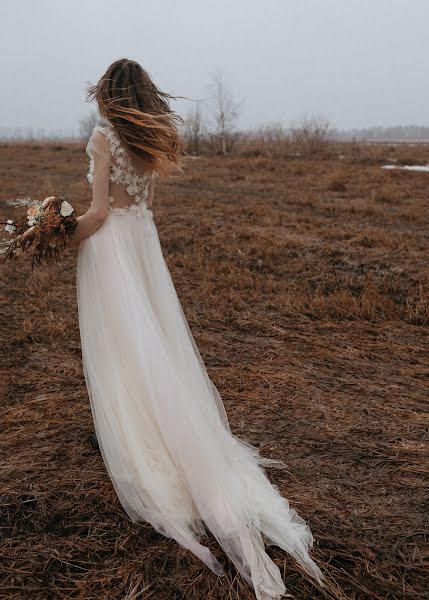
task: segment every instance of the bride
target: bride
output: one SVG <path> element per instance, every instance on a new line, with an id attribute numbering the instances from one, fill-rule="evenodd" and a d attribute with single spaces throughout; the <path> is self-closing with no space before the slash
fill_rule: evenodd
<path id="1" fill-rule="evenodd" d="M 92 186 L 92 205 L 79 220 L 74 237 L 78 250 L 77 287 L 83 366 L 100 452 L 121 504 L 132 521 L 146 521 L 162 534 L 173 539 L 191 551 L 219 576 L 223 574 L 222 566 L 201 541 L 209 529 L 243 577 L 253 587 L 257 600 L 279 598 L 286 593 L 279 569 L 265 552 L 264 543 L 275 544 L 293 556 L 320 584 L 323 576 L 308 552 L 313 542 L 311 531 L 267 477 L 264 466 L 284 466 L 282 462 L 260 456 L 257 449 L 232 434 L 220 395 L 209 377 L 188 325 L 162 252 L 152 211 L 155 179 L 180 168 L 182 148 L 177 126 L 182 119 L 168 107 L 171 96 L 159 90 L 139 63 L 122 58 L 112 64 L 97 84 L 88 89 L 89 98 L 96 100 L 106 126 L 95 126 L 86 149 L 90 159 L 88 178 Z"/>

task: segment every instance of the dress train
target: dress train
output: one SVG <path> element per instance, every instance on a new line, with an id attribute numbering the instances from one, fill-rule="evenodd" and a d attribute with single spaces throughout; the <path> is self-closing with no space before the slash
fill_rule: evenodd
<path id="1" fill-rule="evenodd" d="M 146 521 L 162 534 L 173 539 L 190 550 L 218 575 L 223 575 L 222 566 L 201 540 L 208 528 L 246 581 L 252 585 L 258 600 L 279 598 L 286 593 L 278 566 L 266 554 L 264 543 L 277 545 L 294 557 L 311 576 L 321 583 L 322 574 L 309 554 L 313 539 L 310 529 L 266 476 L 264 466 L 283 466 L 282 462 L 262 457 L 257 449 L 232 434 L 220 395 L 209 377 L 188 325 L 162 252 L 152 212 L 142 203 L 137 210 L 122 214 L 111 213 L 101 228 L 79 245 L 77 275 L 78 302 L 83 364 L 95 427 L 103 460 L 123 508 L 133 522 Z"/>

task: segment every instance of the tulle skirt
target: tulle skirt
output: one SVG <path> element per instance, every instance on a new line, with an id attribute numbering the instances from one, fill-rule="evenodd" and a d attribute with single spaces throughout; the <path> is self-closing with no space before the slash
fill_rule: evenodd
<path id="1" fill-rule="evenodd" d="M 223 573 L 221 564 L 201 541 L 209 529 L 243 577 L 253 587 L 258 600 L 281 597 L 286 591 L 279 569 L 265 552 L 264 543 L 277 545 L 295 558 L 320 583 L 323 575 L 308 554 L 313 541 L 310 529 L 266 476 L 264 466 L 284 466 L 281 462 L 262 457 L 257 449 L 232 434 L 220 395 L 209 377 L 188 325 L 162 252 L 156 227 L 150 210 L 141 206 L 138 211 L 119 214 L 111 212 L 102 227 L 79 245 L 77 276 L 78 303 L 83 365 L 95 428 L 103 460 L 121 504 L 132 521 L 150 523 L 157 531 L 190 550 L 218 575 Z"/>

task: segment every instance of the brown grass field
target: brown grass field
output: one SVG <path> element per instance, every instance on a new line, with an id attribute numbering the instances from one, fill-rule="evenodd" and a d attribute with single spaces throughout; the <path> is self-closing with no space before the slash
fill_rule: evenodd
<path id="1" fill-rule="evenodd" d="M 248 150 L 225 157 L 207 156 L 186 159 L 185 173 L 158 185 L 153 209 L 161 241 L 184 310 L 211 377 L 223 397 L 233 433 L 258 447 L 263 455 L 284 459 L 289 469 L 269 469 L 268 476 L 309 523 L 316 538 L 314 554 L 327 578 L 323 591 L 313 584 L 284 552 L 271 545 L 267 550 L 281 569 L 289 592 L 297 599 L 422 599 L 428 597 L 427 493 L 429 353 L 429 173 L 381 170 L 381 165 L 392 156 L 400 164 L 429 162 L 429 146 L 343 145 L 324 156 L 271 158 L 270 153 Z M 210 534 L 205 541 L 227 569 L 225 578 L 219 578 L 173 540 L 161 536 L 146 524 L 132 524 L 119 504 L 99 453 L 88 443 L 93 424 L 81 366 L 75 283 L 76 249 L 69 249 L 60 263 L 32 270 L 27 260 L 1 264 L 1 498 L 0 599 L 169 600 L 249 600 L 255 598 Z M 5 201 L 12 198 L 66 194 L 82 213 L 90 202 L 84 145 L 36 144 L 1 145 L 1 220 L 17 214 Z"/>

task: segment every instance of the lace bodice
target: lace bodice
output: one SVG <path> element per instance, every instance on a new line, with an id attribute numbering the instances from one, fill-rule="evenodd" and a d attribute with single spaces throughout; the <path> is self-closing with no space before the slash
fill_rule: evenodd
<path id="1" fill-rule="evenodd" d="M 113 129 L 112 125 L 104 126 L 96 125 L 93 130 L 93 133 L 100 132 L 108 139 L 111 153 L 110 182 L 122 185 L 133 201 L 128 206 L 122 207 L 115 207 L 110 205 L 114 202 L 114 196 L 109 196 L 109 209 L 116 214 L 121 215 L 131 213 L 137 215 L 146 213 L 152 215 L 152 213 L 148 208 L 146 202 L 149 191 L 149 186 L 152 178 L 156 176 L 157 172 L 149 172 L 142 175 L 137 173 L 127 153 Z M 88 181 L 92 186 L 94 175 L 94 160 L 92 151 L 94 147 L 91 136 L 87 146 L 86 151 L 90 158 L 89 170 L 87 174 Z"/>

